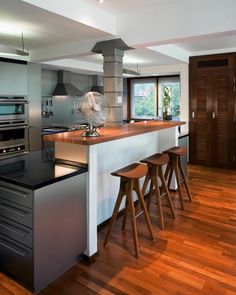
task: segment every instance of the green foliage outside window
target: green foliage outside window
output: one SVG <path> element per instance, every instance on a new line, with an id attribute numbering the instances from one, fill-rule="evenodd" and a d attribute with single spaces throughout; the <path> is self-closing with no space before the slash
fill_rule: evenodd
<path id="1" fill-rule="evenodd" d="M 155 84 L 151 83 L 146 83 L 142 84 L 136 84 L 134 88 L 134 95 L 133 100 L 134 112 L 135 117 L 145 118 L 151 117 L 152 119 L 155 115 L 156 117 L 155 102 Z"/>
<path id="2" fill-rule="evenodd" d="M 173 82 L 171 83 L 164 83 L 162 84 L 164 88 L 170 89 L 171 87 L 171 90 L 169 94 L 171 95 L 171 104 L 170 104 L 171 109 L 172 117 L 179 118 L 180 114 L 180 83 L 178 82 Z M 164 95 L 162 99 L 163 103 L 163 108 L 164 110 L 165 102 Z"/>
<path id="3" fill-rule="evenodd" d="M 149 82 L 144 81 L 143 83 L 138 82 L 133 84 L 132 103 L 132 118 L 145 118 L 150 119 L 154 118 L 158 115 L 157 112 L 156 89 L 156 83 L 151 81 Z M 171 77 L 169 81 L 159 81 L 160 90 L 159 95 L 158 101 L 159 115 L 162 115 L 167 107 L 167 105 L 170 105 L 170 110 L 172 118 L 179 118 L 180 114 L 180 82 L 171 81 Z"/>

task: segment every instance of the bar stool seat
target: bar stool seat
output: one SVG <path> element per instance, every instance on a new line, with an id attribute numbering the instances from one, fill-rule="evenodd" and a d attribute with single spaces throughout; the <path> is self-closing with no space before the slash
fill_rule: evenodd
<path id="1" fill-rule="evenodd" d="M 168 189 L 170 186 L 171 181 L 172 177 L 174 171 L 177 183 L 177 187 L 180 199 L 181 204 L 181 208 L 184 209 L 184 201 L 182 193 L 181 183 L 183 182 L 185 186 L 188 196 L 190 202 L 192 201 L 192 197 L 189 188 L 184 172 L 181 160 L 181 156 L 185 155 L 187 153 L 187 149 L 183 147 L 179 146 L 175 146 L 162 152 L 168 154 L 170 159 L 167 166 L 165 173 L 165 178 L 168 182 Z"/>
<path id="2" fill-rule="evenodd" d="M 136 218 L 141 214 L 135 215 L 134 202 L 132 194 L 132 190 L 136 192 L 138 199 L 143 211 L 140 213 L 144 213 L 145 220 L 152 240 L 154 240 L 154 236 L 150 220 L 143 197 L 139 183 L 139 179 L 145 176 L 148 170 L 147 165 L 139 163 L 135 163 L 118 170 L 111 173 L 111 175 L 115 176 L 120 177 L 120 187 L 117 199 L 115 205 L 110 223 L 105 237 L 104 246 L 106 246 L 113 226 L 118 214 L 120 206 L 124 196 L 126 196 L 125 209 L 123 220 L 122 229 L 123 230 L 125 229 L 125 225 L 128 212 L 130 212 L 131 224 L 134 244 L 135 250 L 135 255 L 138 259 L 139 255 L 139 251 L 138 238 Z"/>
<path id="3" fill-rule="evenodd" d="M 148 194 L 148 206 L 147 204 L 148 210 L 150 205 L 150 200 L 153 194 L 153 190 L 156 197 L 157 204 L 160 221 L 160 225 L 161 229 L 164 229 L 164 220 L 162 207 L 161 200 L 162 197 L 165 196 L 170 207 L 173 218 L 175 218 L 175 214 L 174 210 L 167 185 L 164 177 L 163 170 L 163 166 L 167 164 L 169 160 L 169 155 L 165 154 L 158 153 L 139 161 L 148 165 L 148 171 L 145 178 L 142 190 L 142 193 L 145 194 L 149 181 L 150 183 L 150 190 Z M 160 192 L 160 190 L 158 182 L 158 177 L 160 178 L 163 190 L 163 193 Z"/>
<path id="4" fill-rule="evenodd" d="M 135 163 L 130 165 L 115 171 L 110 174 L 114 176 L 123 177 L 129 179 L 138 179 L 146 175 L 147 171 L 147 166 L 145 165 L 140 165 L 140 163 Z"/>

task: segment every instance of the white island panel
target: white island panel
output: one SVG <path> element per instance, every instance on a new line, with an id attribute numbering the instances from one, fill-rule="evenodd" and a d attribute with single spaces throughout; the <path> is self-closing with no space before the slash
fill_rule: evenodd
<path id="1" fill-rule="evenodd" d="M 84 254 L 91 256 L 97 252 L 97 226 L 111 217 L 112 213 L 119 189 L 119 177 L 110 176 L 112 172 L 130 164 L 136 162 L 155 153 L 160 152 L 173 146 L 178 145 L 178 136 L 177 127 L 170 128 L 114 140 L 87 146 L 76 144 L 57 142 L 55 146 L 56 157 L 77 161 L 83 159 L 83 162 L 87 161 L 88 165 L 87 194 L 87 249 Z"/>

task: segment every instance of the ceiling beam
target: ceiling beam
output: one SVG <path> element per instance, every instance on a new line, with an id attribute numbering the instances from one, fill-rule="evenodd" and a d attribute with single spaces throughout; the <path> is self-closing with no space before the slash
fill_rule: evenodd
<path id="1" fill-rule="evenodd" d="M 152 50 L 160 53 L 175 59 L 181 62 L 189 63 L 189 53 L 182 49 L 174 45 L 170 44 L 166 45 L 162 45 L 150 47 L 147 47 Z"/>
<path id="2" fill-rule="evenodd" d="M 48 1 L 36 0 L 22 0 L 22 1 L 41 8 L 51 12 L 81 23 L 105 32 L 111 34 L 116 34 L 116 23 L 114 15 L 109 14 L 94 6 L 90 5 L 84 1 L 80 0 L 52 0 Z M 65 33 L 67 32 L 62 32 Z"/>
<path id="3" fill-rule="evenodd" d="M 61 45 L 56 46 L 47 48 L 42 48 L 34 50 L 31 50 L 30 53 L 31 61 L 36 62 L 43 62 L 52 60 L 56 60 L 66 58 L 78 57 L 81 56 L 93 54 L 91 51 L 92 49 L 95 45 L 101 39 L 90 39 L 92 40 L 88 40 L 80 42 L 68 43 Z"/>
<path id="4" fill-rule="evenodd" d="M 46 62 L 41 63 L 49 67 L 68 70 L 75 72 L 83 73 L 88 74 L 102 74 L 103 72 L 103 66 L 104 65 L 95 63 L 80 61 L 82 60 L 70 59 L 63 59 L 59 60 L 52 61 Z"/>

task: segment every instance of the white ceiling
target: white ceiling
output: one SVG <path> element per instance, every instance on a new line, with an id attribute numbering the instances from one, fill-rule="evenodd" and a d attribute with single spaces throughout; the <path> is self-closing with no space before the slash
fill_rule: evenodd
<path id="1" fill-rule="evenodd" d="M 116 15 L 126 14 L 130 12 L 150 9 L 158 3 L 165 2 L 169 2 L 174 0 L 144 0 L 146 1 L 140 0 L 122 0 L 116 1 L 110 0 L 106 0 L 101 4 L 100 5 L 98 0 L 86 0 L 86 2 L 103 10 L 113 15 L 118 16 Z"/>
<path id="2" fill-rule="evenodd" d="M 67 42 L 73 42 L 86 40 L 96 38 L 105 38 L 111 35 L 96 29 L 91 29 L 90 27 L 70 19 L 28 4 L 18 0 L 0 0 L 0 43 L 5 45 L 21 47 L 21 33 L 24 33 L 25 46 L 31 50 L 34 49 L 48 47 L 66 43 Z"/>
<path id="3" fill-rule="evenodd" d="M 52 0 L 48 1 L 42 0 L 0 0 L 0 44 L 22 48 L 21 33 L 24 33 L 25 46 L 30 52 L 30 60 L 34 62 L 45 62 L 60 67 L 70 67 L 78 72 L 91 71 L 91 72 L 102 71 L 102 55 L 91 55 L 91 50 L 96 42 L 115 38 L 121 38 L 130 46 L 135 49 L 124 52 L 124 66 L 131 69 L 163 65 L 170 65 L 187 62 L 189 57 L 194 55 L 236 51 L 236 23 L 235 18 L 236 0 L 144 0 L 104 0 L 104 4 L 99 4 L 97 0 Z"/>

